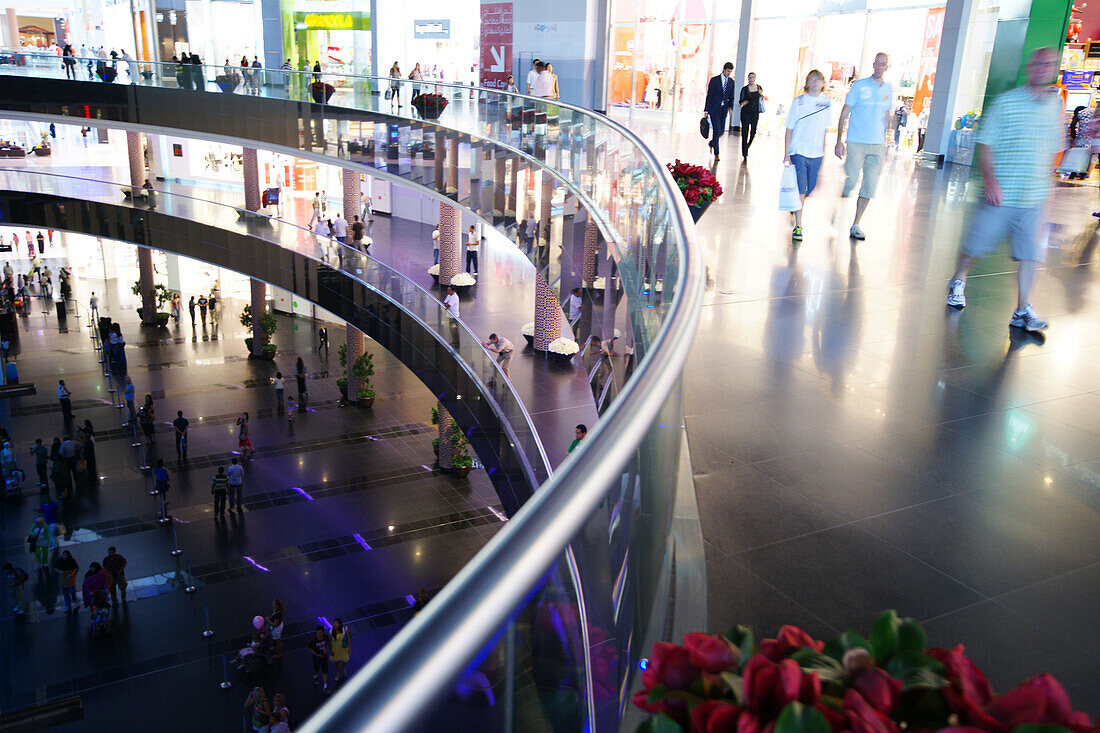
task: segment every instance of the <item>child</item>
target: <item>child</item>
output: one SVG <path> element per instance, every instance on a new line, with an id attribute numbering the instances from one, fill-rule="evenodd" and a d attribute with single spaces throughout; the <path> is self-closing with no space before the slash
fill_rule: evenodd
<path id="1" fill-rule="evenodd" d="M 287 420 L 292 422 L 295 417 L 296 403 L 293 397 L 287 397 Z"/>

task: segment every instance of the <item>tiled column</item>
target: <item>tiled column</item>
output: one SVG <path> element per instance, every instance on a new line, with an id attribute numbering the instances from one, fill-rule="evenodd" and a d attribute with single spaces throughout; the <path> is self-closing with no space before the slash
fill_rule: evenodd
<path id="1" fill-rule="evenodd" d="M 458 194 L 459 176 L 459 137 L 456 135 L 448 139 L 448 177 L 447 192 Z"/>
<path id="2" fill-rule="evenodd" d="M 441 402 L 438 406 L 439 419 L 438 424 L 439 456 L 439 465 L 441 469 L 452 469 L 452 464 L 453 450 L 451 444 L 451 437 L 452 431 L 458 429 L 458 427 L 453 418 L 445 408 Z"/>
<path id="3" fill-rule="evenodd" d="M 434 177 L 436 190 L 442 192 L 445 190 L 445 178 L 444 169 L 447 156 L 447 139 L 445 133 L 438 130 L 435 134 L 434 161 Z"/>
<path id="4" fill-rule="evenodd" d="M 142 325 L 153 325 L 156 321 L 156 303 L 154 285 L 154 272 L 152 260 L 152 250 L 146 247 L 137 247 L 139 270 L 139 282 L 142 304 Z"/>
<path id="5" fill-rule="evenodd" d="M 590 218 L 585 225 L 582 280 L 586 287 L 591 287 L 597 275 L 598 229 L 595 223 Z"/>
<path id="6" fill-rule="evenodd" d="M 544 169 L 541 174 L 541 190 L 539 216 L 539 227 L 537 239 L 540 246 L 548 249 L 550 241 L 551 204 L 556 180 Z"/>
<path id="7" fill-rule="evenodd" d="M 346 371 L 348 394 L 349 400 L 355 400 L 358 392 L 363 386 L 361 379 L 353 374 L 353 365 L 356 359 L 365 353 L 364 334 L 350 324 L 346 324 Z"/>
<path id="8" fill-rule="evenodd" d="M 506 196 L 507 192 L 506 179 L 507 158 L 503 155 L 498 153 L 498 155 L 494 160 L 493 201 L 493 217 L 501 217 L 505 216 L 506 206 Z"/>
<path id="9" fill-rule="evenodd" d="M 355 217 L 361 214 L 362 208 L 362 191 L 359 171 L 343 169 L 342 174 L 343 203 L 344 217 L 347 221 L 349 228 Z"/>
<path id="10" fill-rule="evenodd" d="M 439 242 L 440 255 L 439 262 L 439 275 L 440 285 L 444 287 L 450 284 L 451 278 L 462 271 L 460 257 L 460 233 L 461 215 L 457 207 L 441 201 L 439 205 L 439 229 L 440 233 Z"/>
<path id="11" fill-rule="evenodd" d="M 245 199 L 245 209 L 256 212 L 261 208 L 261 199 L 257 151 L 255 149 L 244 147 L 242 158 L 243 180 Z"/>
<path id="12" fill-rule="evenodd" d="M 541 274 L 537 274 L 535 280 L 536 290 L 534 324 L 534 348 L 539 351 L 546 351 L 550 342 L 560 337 L 561 333 L 561 319 L 562 311 L 554 292 Z"/>
<path id="13" fill-rule="evenodd" d="M 130 131 L 126 131 L 126 136 L 130 178 L 130 184 L 132 188 L 142 188 L 146 177 L 143 152 L 142 137 L 141 133 Z"/>
<path id="14" fill-rule="evenodd" d="M 250 282 L 253 348 L 252 353 L 257 356 L 263 355 L 264 340 L 262 328 L 262 317 L 266 310 L 266 283 L 252 278 Z"/>

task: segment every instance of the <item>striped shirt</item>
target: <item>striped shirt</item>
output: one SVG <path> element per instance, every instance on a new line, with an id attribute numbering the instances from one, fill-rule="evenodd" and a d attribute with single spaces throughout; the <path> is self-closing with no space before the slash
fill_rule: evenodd
<path id="1" fill-rule="evenodd" d="M 212 482 L 212 493 L 227 491 L 229 483 L 228 475 L 221 473 L 215 475 Z"/>
<path id="2" fill-rule="evenodd" d="M 1021 87 L 1004 93 L 995 99 L 981 119 L 976 142 L 988 147 L 993 154 L 994 174 L 1003 194 L 1002 205 L 1017 208 L 1034 208 L 1048 199 L 1052 181 L 1053 155 L 1065 148 L 1062 110 L 1059 97 L 1055 92 L 1045 89 L 1037 94 L 1027 87 Z"/>

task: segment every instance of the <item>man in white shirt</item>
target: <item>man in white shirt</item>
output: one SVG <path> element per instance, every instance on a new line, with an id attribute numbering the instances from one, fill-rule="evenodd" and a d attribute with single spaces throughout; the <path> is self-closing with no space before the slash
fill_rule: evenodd
<path id="1" fill-rule="evenodd" d="M 321 218 L 321 206 L 320 193 L 316 192 L 313 201 L 311 202 L 312 210 L 311 218 L 307 227 L 313 227 L 315 221 Z"/>
<path id="2" fill-rule="evenodd" d="M 448 286 L 445 298 L 444 297 L 443 303 L 447 311 L 453 318 L 457 319 L 460 317 L 459 308 L 459 299 L 453 286 Z"/>
<path id="3" fill-rule="evenodd" d="M 532 67 L 527 74 L 525 94 L 532 95 L 536 79 L 538 78 L 539 72 L 537 68 L 541 62 L 538 58 L 532 61 Z"/>
<path id="4" fill-rule="evenodd" d="M 438 266 L 439 262 L 439 242 L 440 232 L 437 227 L 432 234 L 434 258 L 433 264 Z"/>
<path id="5" fill-rule="evenodd" d="M 874 194 L 886 150 L 885 139 L 886 129 L 894 111 L 892 86 L 882 78 L 889 67 L 888 54 L 878 53 L 874 59 L 872 76 L 856 81 L 849 90 L 839 119 L 835 155 L 844 160 L 846 178 L 842 193 L 843 198 L 849 196 L 862 175 L 854 220 L 850 230 L 850 237 L 858 241 L 864 240 L 865 236 L 859 225 L 868 203 Z M 847 147 L 844 142 L 844 134 L 847 129 Z"/>
<path id="6" fill-rule="evenodd" d="M 569 319 L 572 324 L 580 316 L 582 304 L 582 288 L 574 288 L 571 293 L 568 299 L 569 313 Z"/>
<path id="7" fill-rule="evenodd" d="M 226 468 L 226 474 L 228 481 L 228 498 L 229 510 L 233 511 L 235 506 L 237 511 L 242 511 L 241 504 L 243 489 L 244 468 L 238 462 L 238 458 L 232 457 L 230 466 Z"/>
<path id="8" fill-rule="evenodd" d="M 483 345 L 491 352 L 497 354 L 497 362 L 500 366 L 505 376 L 510 379 L 509 368 L 514 351 L 514 346 L 511 341 L 506 338 L 498 337 L 497 333 L 492 333 L 489 338 L 489 342 L 483 342 Z"/>
<path id="9" fill-rule="evenodd" d="M 98 298 L 93 291 L 91 294 L 89 301 L 89 305 L 91 317 L 93 321 L 98 318 Z"/>
<path id="10" fill-rule="evenodd" d="M 533 86 L 531 94 L 536 97 L 545 98 L 549 99 L 553 97 L 553 76 L 546 68 L 545 64 L 540 61 L 535 64 L 538 73 Z"/>
<path id="11" fill-rule="evenodd" d="M 467 236 L 466 253 L 466 271 L 472 274 L 478 274 L 479 270 L 478 256 L 480 240 L 476 232 L 475 226 L 471 225 Z"/>
<path id="12" fill-rule="evenodd" d="M 339 241 L 343 243 L 347 243 L 347 233 L 348 229 L 346 220 L 343 218 L 342 213 L 338 213 L 332 227 L 332 235 Z"/>

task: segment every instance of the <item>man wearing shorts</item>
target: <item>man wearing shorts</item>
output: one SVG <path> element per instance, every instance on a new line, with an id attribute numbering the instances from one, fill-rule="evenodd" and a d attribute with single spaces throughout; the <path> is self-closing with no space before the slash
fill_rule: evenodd
<path id="1" fill-rule="evenodd" d="M 965 307 L 965 282 L 967 274 L 976 260 L 990 254 L 1006 235 L 1011 241 L 1011 257 L 1018 262 L 1018 302 L 1009 326 L 1031 331 L 1042 331 L 1049 325 L 1037 317 L 1030 303 L 1030 295 L 1040 264 L 1045 260 L 1045 242 L 1041 236 L 1047 202 L 1051 193 L 1051 178 L 1055 154 L 1064 148 L 1061 104 L 1058 95 L 1049 87 L 1058 68 L 1058 55 L 1050 48 L 1041 48 L 1035 51 L 1027 66 L 1027 84 L 998 96 L 984 116 L 975 141 L 985 188 L 984 198 L 974 213 L 968 233 L 960 249 L 957 268 L 949 286 L 947 304 L 960 309 Z"/>
<path id="2" fill-rule="evenodd" d="M 849 90 L 839 119 L 835 155 L 845 161 L 844 167 L 846 176 L 842 196 L 848 198 L 858 181 L 860 185 L 854 220 L 850 230 L 850 238 L 861 241 L 866 238 L 859 225 L 868 203 L 874 195 L 886 150 L 885 142 L 886 128 L 893 115 L 893 87 L 882 78 L 889 67 L 888 55 L 879 52 L 874 59 L 872 76 L 856 81 Z M 847 129 L 847 146 L 843 141 Z"/>

